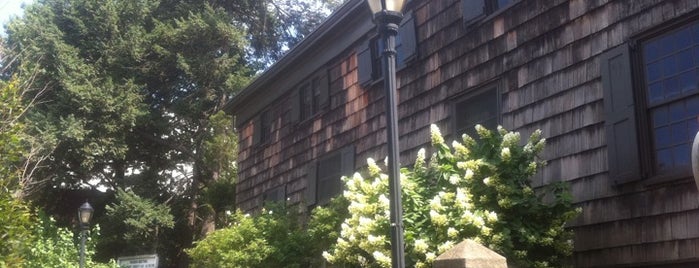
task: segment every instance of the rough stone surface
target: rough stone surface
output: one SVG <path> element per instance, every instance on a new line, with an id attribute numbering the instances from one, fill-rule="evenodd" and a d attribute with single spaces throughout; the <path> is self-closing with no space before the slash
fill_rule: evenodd
<path id="1" fill-rule="evenodd" d="M 469 239 L 458 244 L 450 250 L 437 257 L 433 266 L 435 268 L 507 268 L 506 258 L 496 253 L 484 246 Z"/>

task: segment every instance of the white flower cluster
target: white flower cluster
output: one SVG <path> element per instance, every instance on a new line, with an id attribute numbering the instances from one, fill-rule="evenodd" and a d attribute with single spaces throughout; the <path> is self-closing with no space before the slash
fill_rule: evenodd
<path id="1" fill-rule="evenodd" d="M 471 149 L 476 141 L 464 134 L 463 143 L 452 141 L 453 153 L 445 153 L 442 157 L 450 157 L 449 168 L 440 169 L 434 154 L 429 164 L 430 169 L 439 170 L 439 175 L 432 178 L 414 178 L 416 172 L 401 173 L 404 211 L 405 218 L 406 248 L 414 259 L 416 267 L 430 267 L 435 258 L 467 237 L 480 242 L 502 241 L 503 236 L 492 231 L 498 223 L 499 217 L 496 212 L 476 208 L 474 202 L 495 202 L 505 208 L 511 206 L 513 201 L 507 198 L 481 195 L 475 197 L 470 187 L 474 185 L 484 185 L 489 189 L 500 189 L 506 186 L 496 174 L 485 172 L 493 169 L 491 160 L 471 158 Z M 342 178 L 346 185 L 343 196 L 350 202 L 348 209 L 350 216 L 342 223 L 340 236 L 331 251 L 323 252 L 323 257 L 331 263 L 342 263 L 363 267 L 369 266 L 384 267 L 391 267 L 389 233 L 391 224 L 389 220 L 388 176 L 382 172 L 376 161 L 367 158 L 368 170 L 367 179 L 356 173 L 350 177 Z M 513 154 L 519 156 L 522 152 L 519 134 L 510 132 L 501 127 L 494 133 L 477 124 L 476 129 L 481 138 L 490 137 L 495 134 L 502 136 L 499 155 L 504 163 L 513 159 Z M 536 139 L 530 141 L 524 148 L 524 153 L 541 151 L 544 141 L 538 132 Z M 431 140 L 433 144 L 444 145 L 444 139 L 438 127 L 431 125 Z M 419 149 L 415 163 L 416 170 L 427 166 L 425 149 Z M 533 161 L 527 167 L 534 170 L 538 167 L 538 163 Z M 421 194 L 434 192 L 434 196 L 415 196 Z M 424 188 L 439 186 L 428 191 Z M 533 192 L 529 187 L 525 192 Z M 447 148 L 443 146 L 436 150 Z M 419 173 L 423 175 L 433 173 Z"/>
<path id="2" fill-rule="evenodd" d="M 390 251 L 385 233 L 384 227 L 388 225 L 390 213 L 389 208 L 390 202 L 387 196 L 388 192 L 388 179 L 386 175 L 381 173 L 381 169 L 372 158 L 367 160 L 370 178 L 365 179 L 361 174 L 356 173 L 351 177 L 343 178 L 347 190 L 343 191 L 343 196 L 350 202 L 348 209 L 350 216 L 342 222 L 340 235 L 335 246 L 332 250 L 323 252 L 323 257 L 331 263 L 339 261 L 356 265 L 363 267 L 373 262 L 382 267 L 391 267 Z M 372 255 L 373 261 L 359 255 L 353 254 L 358 248 Z"/>

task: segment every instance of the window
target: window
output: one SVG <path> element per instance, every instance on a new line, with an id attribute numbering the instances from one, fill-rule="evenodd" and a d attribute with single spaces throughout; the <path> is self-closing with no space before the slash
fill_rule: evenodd
<path id="1" fill-rule="evenodd" d="M 690 150 L 693 138 L 698 129 L 699 101 L 699 30 L 699 23 L 694 23 L 677 30 L 649 40 L 642 44 L 642 54 L 645 78 L 644 83 L 647 112 L 652 140 L 654 170 L 655 174 L 681 170 L 687 171 L 691 168 L 690 159 Z"/>
<path id="2" fill-rule="evenodd" d="M 699 23 L 694 22 L 669 31 L 665 30 L 659 35 L 640 41 L 638 48 L 635 52 L 639 62 L 637 72 L 632 72 L 631 51 L 628 44 L 623 45 L 606 52 L 602 57 L 601 73 L 605 96 L 605 104 L 607 140 L 610 176 L 618 183 L 630 182 L 647 177 L 662 179 L 682 178 L 691 174 L 690 150 L 693 138 L 699 128 Z M 634 81 L 639 85 L 634 89 Z"/>
<path id="3" fill-rule="evenodd" d="M 463 13 L 464 17 L 464 22 L 468 24 L 493 13 L 507 6 L 516 0 L 462 0 Z"/>
<path id="4" fill-rule="evenodd" d="M 354 170 L 354 146 L 349 146 L 320 158 L 317 162 L 309 166 L 307 177 L 308 181 L 305 200 L 308 206 L 317 204 L 322 205 L 326 204 L 334 197 L 342 193 L 342 186 L 341 175 L 350 176 Z"/>
<path id="5" fill-rule="evenodd" d="M 329 92 L 329 88 L 327 76 L 327 71 L 320 71 L 319 73 L 307 78 L 305 82 L 300 85 L 295 93 L 295 97 L 293 97 L 292 118 L 294 122 L 303 121 L 310 118 L 321 111 L 321 110 L 328 102 Z"/>
<path id="6" fill-rule="evenodd" d="M 286 185 L 282 185 L 275 187 L 268 190 L 264 192 L 263 196 L 263 200 L 265 204 L 274 203 L 280 203 L 285 201 L 286 199 Z"/>
<path id="7" fill-rule="evenodd" d="M 489 129 L 495 129 L 499 121 L 500 109 L 497 86 L 489 86 L 482 89 L 478 90 L 459 98 L 454 102 L 453 109 L 453 120 L 454 132 L 458 137 L 462 134 L 467 134 L 472 137 L 478 137 L 474 127 L 479 124 Z"/>
<path id="8" fill-rule="evenodd" d="M 380 80 L 382 77 L 382 53 L 384 49 L 384 45 L 380 37 L 377 36 L 361 44 L 358 53 L 358 69 L 359 83 L 365 85 L 371 82 Z M 416 58 L 417 54 L 417 48 L 415 26 L 415 20 L 411 14 L 407 14 L 401 23 L 396 38 L 396 68 L 400 69 L 406 66 L 408 62 Z"/>
<path id="9" fill-rule="evenodd" d="M 253 144 L 257 145 L 266 143 L 270 141 L 272 132 L 272 121 L 271 112 L 268 110 L 259 114 L 257 118 L 254 122 L 253 137 Z"/>

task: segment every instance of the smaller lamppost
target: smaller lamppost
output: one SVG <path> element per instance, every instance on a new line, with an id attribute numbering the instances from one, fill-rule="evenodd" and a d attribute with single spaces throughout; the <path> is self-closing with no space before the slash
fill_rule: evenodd
<path id="1" fill-rule="evenodd" d="M 384 45 L 384 52 L 382 50 L 384 83 L 384 90 L 386 91 L 387 135 L 389 182 L 390 218 L 391 230 L 392 268 L 405 268 L 404 251 L 403 224 L 401 195 L 400 172 L 400 156 L 398 126 L 396 82 L 396 59 L 397 53 L 395 47 L 395 41 L 398 33 L 399 25 L 403 18 L 403 9 L 408 0 L 366 0 L 373 14 L 373 18 Z"/>
<path id="2" fill-rule="evenodd" d="M 89 228 L 90 221 L 92 217 L 94 210 L 88 202 L 86 202 L 80 206 L 78 210 L 78 218 L 79 222 L 81 243 L 80 244 L 80 268 L 85 268 L 85 250 L 86 232 Z"/>

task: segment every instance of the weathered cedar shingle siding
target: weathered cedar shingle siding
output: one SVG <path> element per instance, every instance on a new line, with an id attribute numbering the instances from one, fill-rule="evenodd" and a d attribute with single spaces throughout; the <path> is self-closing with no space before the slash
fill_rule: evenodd
<path id="1" fill-rule="evenodd" d="M 612 50 L 634 45 L 634 41 L 666 24 L 699 16 L 699 1 L 613 0 L 522 0 L 492 14 L 465 24 L 462 0 L 412 0 L 411 12 L 416 28 L 417 56 L 398 72 L 401 163 L 410 164 L 417 150 L 429 143 L 429 124 L 437 124 L 445 135 L 454 137 L 452 122 L 453 103 L 460 97 L 489 85 L 497 85 L 500 94 L 501 124 L 526 136 L 538 128 L 543 131 L 548 144 L 542 155 L 549 164 L 533 178 L 535 186 L 557 181 L 570 181 L 575 203 L 582 208 L 583 214 L 569 225 L 575 232 L 575 254 L 571 261 L 577 267 L 591 267 L 648 264 L 655 267 L 699 260 L 699 196 L 693 182 L 687 178 L 663 184 L 650 184 L 638 176 L 631 176 L 621 184 L 618 178 L 610 176 L 609 157 L 613 157 L 607 136 L 608 127 L 602 66 Z M 354 167 L 362 167 L 367 157 L 383 160 L 386 154 L 385 107 L 381 82 L 372 80 L 370 67 L 358 66 L 358 56 L 366 54 L 369 40 L 375 36 L 368 9 L 360 0 L 350 0 L 342 11 L 325 23 L 334 30 L 311 37 L 313 54 L 299 48 L 298 57 L 282 61 L 280 66 L 261 78 L 231 110 L 238 115 L 240 142 L 237 206 L 246 211 L 261 207 L 264 192 L 284 184 L 289 203 L 302 203 L 308 184 L 309 166 L 320 158 L 348 146 L 355 146 Z M 291 120 L 295 85 L 318 72 L 328 72 L 329 102 L 319 113 L 300 123 Z M 255 116 L 266 109 L 272 116 L 272 133 L 269 143 L 259 146 L 252 144 Z M 368 75 L 366 82 L 359 77 Z"/>

